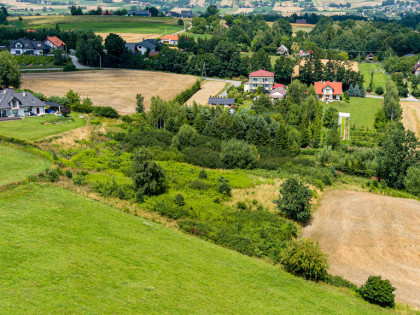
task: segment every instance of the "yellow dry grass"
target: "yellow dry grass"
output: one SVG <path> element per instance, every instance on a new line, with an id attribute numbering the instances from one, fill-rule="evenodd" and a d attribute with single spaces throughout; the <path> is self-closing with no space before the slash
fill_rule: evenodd
<path id="1" fill-rule="evenodd" d="M 119 113 L 124 115 L 135 113 L 135 98 L 136 94 L 140 93 L 144 96 L 146 109 L 150 108 L 150 101 L 152 96 L 159 96 L 164 100 L 170 100 L 182 91 L 188 88 L 198 79 L 194 76 L 169 73 L 131 70 L 94 70 L 92 71 L 68 72 L 42 73 L 26 73 L 22 75 L 22 88 L 26 88 L 50 96 L 54 95 L 59 96 L 64 96 L 70 88 L 80 94 L 82 98 L 89 97 L 95 106 L 111 106 L 116 109 Z"/>
<path id="2" fill-rule="evenodd" d="M 342 65 L 344 65 L 346 69 L 350 69 L 354 71 L 358 71 L 359 70 L 358 65 L 358 63 L 354 61 L 345 61 L 347 62 L 341 61 L 337 61 Z M 298 64 L 294 67 L 294 71 L 293 75 L 296 76 L 300 75 L 299 74 L 299 67 L 304 65 L 306 61 L 306 59 L 304 58 L 302 58 L 299 64 Z M 328 61 L 328 59 L 321 59 L 322 64 L 325 65 Z"/>
<path id="3" fill-rule="evenodd" d="M 163 35 L 157 34 L 148 34 L 130 33 L 113 33 L 119 35 L 122 39 L 128 43 L 135 43 L 143 41 L 145 39 L 155 39 L 160 37 Z M 101 36 L 105 41 L 105 38 L 110 34 L 108 33 L 96 33 L 94 34 Z"/>
<path id="4" fill-rule="evenodd" d="M 416 102 L 401 102 L 401 105 L 403 109 L 403 116 L 402 118 L 404 126 L 408 129 L 414 132 L 419 139 L 420 135 L 420 103 Z"/>
<path id="5" fill-rule="evenodd" d="M 198 104 L 203 105 L 207 105 L 210 97 L 214 97 L 217 96 L 220 91 L 225 87 L 226 83 L 222 81 L 206 81 L 201 85 L 201 89 L 196 93 L 188 100 L 186 104 L 190 106 L 192 105 L 194 101 Z"/>
<path id="6" fill-rule="evenodd" d="M 326 193 L 313 217 L 310 225 L 306 226 L 302 234 L 304 238 L 310 237 L 320 242 L 323 250 L 328 256 L 330 267 L 329 272 L 334 275 L 339 275 L 358 285 L 364 284 L 369 275 L 380 275 L 384 278 L 389 280 L 396 289 L 396 301 L 420 308 L 420 201 L 378 195 L 370 193 L 340 190 Z"/>
<path id="7" fill-rule="evenodd" d="M 240 8 L 234 13 L 237 14 L 248 13 L 252 13 L 254 9 L 252 8 Z"/>
<path id="8" fill-rule="evenodd" d="M 356 2 L 352 2 L 351 5 L 352 8 L 357 8 L 365 6 L 379 6 L 383 3 L 380 1 L 358 1 Z"/>
<path id="9" fill-rule="evenodd" d="M 205 5 L 205 1 L 207 0 L 197 0 L 196 3 L 197 6 L 202 7 Z"/>
<path id="10" fill-rule="evenodd" d="M 266 209 L 270 211 L 276 211 L 276 205 L 272 202 L 279 197 L 280 181 L 277 181 L 273 184 L 262 184 L 254 187 L 242 189 L 232 189 L 232 198 L 226 204 L 231 206 L 235 206 L 238 201 L 247 201 L 251 202 L 255 199 Z"/>
<path id="11" fill-rule="evenodd" d="M 222 0 L 221 2 L 221 6 L 231 6 L 233 2 L 233 0 Z"/>

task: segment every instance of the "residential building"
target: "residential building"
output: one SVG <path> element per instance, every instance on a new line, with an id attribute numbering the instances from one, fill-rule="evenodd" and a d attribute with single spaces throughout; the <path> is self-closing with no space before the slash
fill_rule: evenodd
<path id="1" fill-rule="evenodd" d="M 342 82 L 331 82 L 328 81 L 324 82 L 315 82 L 314 85 L 315 91 L 318 99 L 324 101 L 322 102 L 327 102 L 337 100 L 339 101 L 341 99 L 342 91 Z"/>
<path id="2" fill-rule="evenodd" d="M 34 116 L 41 115 L 45 114 L 45 108 L 46 104 L 30 93 L 25 91 L 20 93 L 15 92 L 13 89 L 7 89 L 0 90 L 0 117 L 17 117 Z"/>
<path id="3" fill-rule="evenodd" d="M 277 54 L 284 55 L 286 56 L 289 55 L 289 51 L 287 47 L 285 45 L 281 45 L 278 49 L 277 52 Z"/>
<path id="4" fill-rule="evenodd" d="M 366 61 L 371 62 L 375 61 L 374 60 L 374 56 L 373 53 L 369 53 L 366 57 Z"/>
<path id="5" fill-rule="evenodd" d="M 208 104 L 211 105 L 218 105 L 231 106 L 235 104 L 235 98 L 209 98 Z"/>
<path id="6" fill-rule="evenodd" d="M 420 59 L 417 64 L 414 66 L 413 67 L 412 72 L 415 74 L 413 75 L 419 76 L 420 74 Z"/>
<path id="7" fill-rule="evenodd" d="M 274 73 L 272 72 L 260 69 L 260 70 L 250 73 L 249 78 L 249 82 L 244 83 L 244 91 L 247 92 L 252 91 L 256 91 L 259 86 L 261 86 L 266 91 L 271 92 L 273 88 L 274 82 Z"/>
<path id="8" fill-rule="evenodd" d="M 160 40 L 163 44 L 176 45 L 178 44 L 178 35 L 164 35 Z"/>
<path id="9" fill-rule="evenodd" d="M 283 99 L 287 94 L 287 90 L 283 87 L 279 86 L 275 88 L 274 87 L 270 94 L 270 97 L 275 100 L 276 99 Z"/>
<path id="10" fill-rule="evenodd" d="M 305 19 L 296 19 L 295 23 L 298 24 L 307 24 L 307 20 Z"/>
<path id="11" fill-rule="evenodd" d="M 65 50 L 65 48 L 66 44 L 57 37 L 55 36 L 47 36 L 47 39 L 43 42 L 48 46 L 52 48 L 50 49 L 60 49 Z"/>
<path id="12" fill-rule="evenodd" d="M 190 10 L 181 10 L 180 17 L 183 18 L 192 18 L 193 16 L 192 11 Z"/>
<path id="13" fill-rule="evenodd" d="M 9 50 L 12 55 L 20 55 L 25 54 L 38 55 L 42 55 L 47 54 L 50 50 L 51 48 L 41 41 L 31 40 L 30 40 L 26 38 L 18 38 L 20 39 L 10 41 Z"/>
<path id="14" fill-rule="evenodd" d="M 160 46 L 164 44 L 161 43 L 155 39 L 146 39 L 139 43 L 126 43 L 126 47 L 134 53 L 138 53 L 145 54 L 147 51 L 152 52 L 158 51 Z"/>

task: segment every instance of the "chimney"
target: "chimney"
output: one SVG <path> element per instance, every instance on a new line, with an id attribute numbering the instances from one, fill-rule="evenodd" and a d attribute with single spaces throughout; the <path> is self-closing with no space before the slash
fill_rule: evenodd
<path id="1" fill-rule="evenodd" d="M 7 92 L 7 90 L 5 89 L 3 89 L 3 94 L 6 94 Z"/>
<path id="2" fill-rule="evenodd" d="M 26 97 L 26 91 L 23 91 L 22 95 L 23 93 L 23 97 Z"/>

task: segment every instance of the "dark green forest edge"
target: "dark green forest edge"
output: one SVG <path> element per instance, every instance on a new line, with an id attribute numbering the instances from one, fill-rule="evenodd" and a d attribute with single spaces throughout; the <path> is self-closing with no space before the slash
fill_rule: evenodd
<path id="1" fill-rule="evenodd" d="M 148 217 L 175 226 L 184 232 L 247 255 L 264 259 L 306 279 L 348 288 L 368 301 L 384 307 L 395 307 L 392 285 L 386 280 L 371 276 L 360 289 L 346 280 L 328 275 L 328 262 L 319 245 L 311 240 L 296 240 L 302 227 L 311 220 L 313 209 L 322 190 L 337 185 L 352 185 L 368 189 L 372 192 L 407 198 L 420 198 L 420 159 L 418 138 L 402 126 L 399 82 L 389 79 L 385 87 L 383 107 L 376 115 L 373 128 L 354 129 L 350 142 L 341 140 L 337 109 L 326 109 L 316 98 L 312 84 L 313 80 L 342 79 L 346 90 L 363 89 L 363 75 L 337 65 L 343 53 L 333 54 L 341 36 L 352 34 L 357 44 L 374 45 L 375 41 L 356 32 L 360 23 L 382 33 L 378 46 L 387 38 L 391 44 L 392 36 L 419 38 L 414 30 L 395 23 L 347 21 L 339 22 L 336 36 L 331 38 L 321 29 L 333 27 L 331 19 L 323 18 L 311 34 L 303 34 L 301 44 L 315 53 L 301 69 L 300 76 L 289 85 L 287 97 L 272 103 L 263 90 L 255 94 L 243 92 L 243 88 L 230 88 L 228 94 L 253 102 L 252 109 L 232 111 L 221 107 L 187 106 L 183 105 L 200 86 L 199 82 L 170 101 L 152 97 L 150 111 L 144 113 L 143 96 L 137 95 L 137 114 L 121 117 L 111 107 L 94 107 L 89 99 L 81 100 L 78 94 L 70 90 L 65 98 L 49 98 L 34 92 L 42 100 L 54 100 L 64 106 L 63 113 L 67 117 L 72 111 L 86 115 L 91 133 L 88 140 L 74 140 L 75 146 L 61 147 L 54 142 L 59 136 L 30 143 L 10 137 L 1 136 L 0 142 L 49 157 L 54 166 L 26 180 L 32 182 L 48 182 L 87 195 L 92 194 L 104 202 L 111 202 L 125 212 Z M 201 60 L 208 60 L 208 71 L 214 71 L 212 75 L 226 77 L 247 75 L 250 70 L 270 67 L 267 48 L 278 38 L 290 38 L 289 24 L 282 19 L 269 30 L 265 20 L 258 18 L 237 17 L 237 25 L 243 20 L 245 26 L 237 26 L 244 32 L 250 32 L 252 41 L 247 47 L 256 51 L 251 58 L 241 56 L 238 49 L 243 43 L 235 43 L 215 34 L 210 40 L 186 41 L 194 47 L 182 52 L 163 48 L 156 59 L 147 60 L 119 49 L 123 43 L 119 37 L 112 35 L 105 43 L 106 55 L 100 40 L 89 32 L 40 31 L 68 37 L 78 48 L 78 57 L 87 64 L 94 65 L 97 51 L 110 62 L 130 61 L 130 67 L 135 64 L 147 69 L 194 73 L 201 71 Z M 255 198 L 240 200 L 233 206 L 228 205 L 235 189 L 256 188 L 261 184 L 273 184 L 280 181 L 281 185 L 274 212 L 267 209 Z M 5 52 L 0 54 L 1 85 L 19 87 L 20 81 L 17 61 Z M 284 82 L 291 76 L 283 76 L 281 67 L 290 65 L 284 60 L 274 66 L 277 81 Z M 19 30 L 1 29 L 3 36 L 17 36 Z M 259 48 L 258 41 L 270 32 L 272 36 Z M 324 68 L 318 60 L 325 55 L 330 61 Z M 201 45 L 210 45 L 207 52 Z M 395 49 L 391 54 L 403 54 Z M 13 185 L 2 190 L 13 189 Z"/>

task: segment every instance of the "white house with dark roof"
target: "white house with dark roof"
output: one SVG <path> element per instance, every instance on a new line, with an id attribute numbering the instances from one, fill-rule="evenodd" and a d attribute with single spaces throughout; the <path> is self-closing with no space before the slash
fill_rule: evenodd
<path id="1" fill-rule="evenodd" d="M 9 50 L 12 55 L 21 55 L 25 54 L 38 55 L 42 55 L 47 54 L 50 50 L 51 48 L 43 42 L 42 41 L 30 40 L 26 38 L 18 38 L 20 39 L 10 41 Z"/>
<path id="2" fill-rule="evenodd" d="M 274 82 L 274 73 L 272 72 L 260 69 L 249 74 L 249 82 L 244 83 L 244 91 L 247 92 L 252 91 L 256 91 L 260 85 L 265 90 L 269 92 L 271 92 L 273 88 Z"/>
<path id="3" fill-rule="evenodd" d="M 29 92 L 16 92 L 12 89 L 6 89 L 0 90 L 0 117 L 15 117 L 36 116 L 45 114 L 45 108 L 47 105 Z"/>

